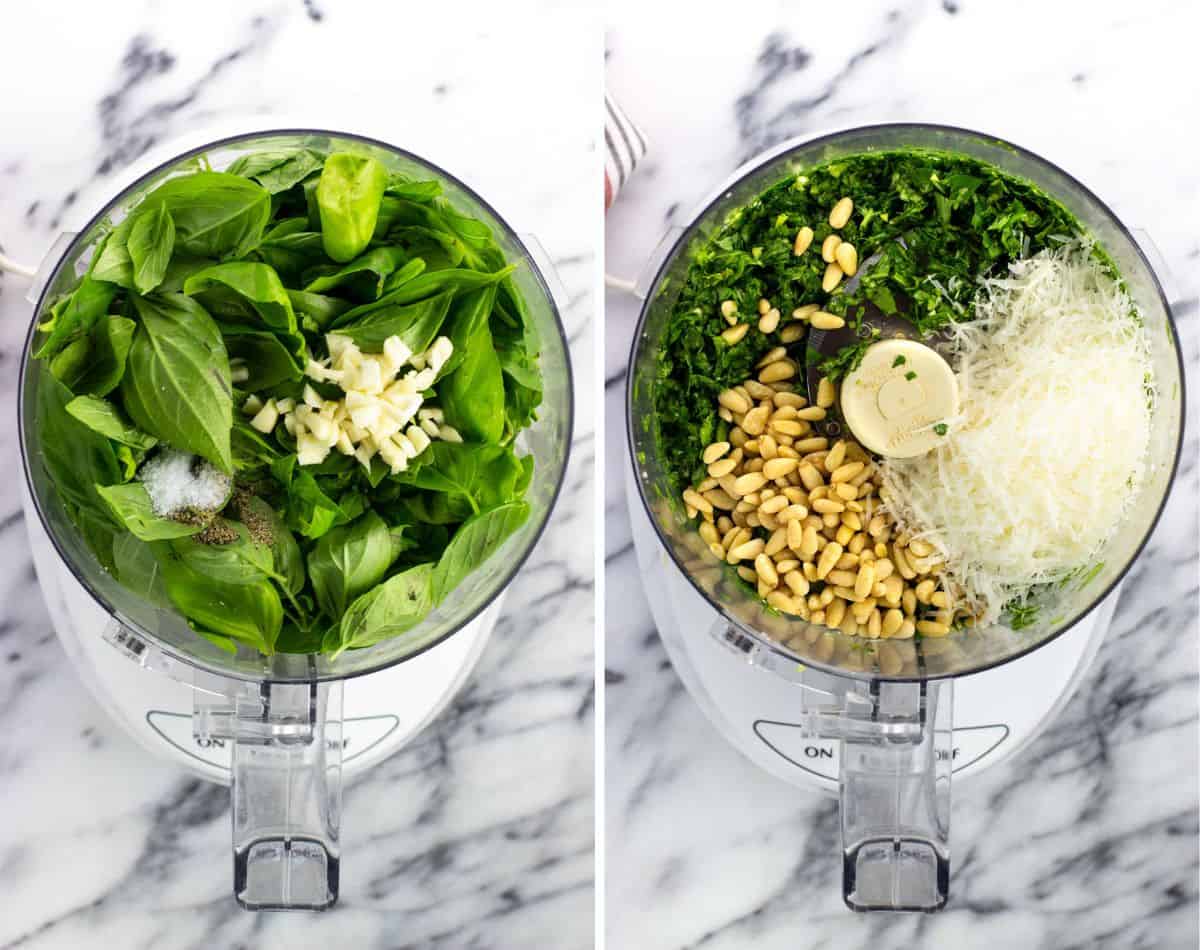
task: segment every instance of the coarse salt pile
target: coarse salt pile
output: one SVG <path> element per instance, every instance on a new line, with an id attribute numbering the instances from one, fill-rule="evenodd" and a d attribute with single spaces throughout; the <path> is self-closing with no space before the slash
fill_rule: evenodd
<path id="1" fill-rule="evenodd" d="M 231 478 L 200 457 L 171 449 L 166 449 L 157 454 L 142 467 L 140 477 L 149 495 L 154 513 L 161 517 L 167 517 L 189 510 L 215 512 L 223 506 L 231 491 Z"/>

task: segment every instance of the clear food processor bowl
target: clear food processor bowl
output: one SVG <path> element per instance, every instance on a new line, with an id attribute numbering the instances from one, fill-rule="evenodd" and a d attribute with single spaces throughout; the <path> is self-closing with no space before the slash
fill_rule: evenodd
<path id="1" fill-rule="evenodd" d="M 670 558 L 721 618 L 712 632 L 735 651 L 729 662 L 748 661 L 798 684 L 798 707 L 812 734 L 842 739 L 844 897 L 853 909 L 937 909 L 945 903 L 949 878 L 948 835 L 952 677 L 981 671 L 1027 654 L 1070 629 L 1114 589 L 1145 544 L 1163 508 L 1178 463 L 1183 431 L 1184 381 L 1178 339 L 1163 288 L 1134 237 L 1103 202 L 1063 170 L 1024 149 L 980 132 L 930 125 L 900 124 L 863 127 L 782 145 L 738 170 L 678 235 L 649 285 L 633 345 L 627 392 L 627 427 L 639 495 Z M 1146 478 L 1122 525 L 1100 555 L 1100 566 L 1092 575 L 1041 594 L 1036 623 L 1016 631 L 1001 623 L 938 639 L 871 641 L 847 636 L 768 609 L 707 547 L 686 517 L 658 453 L 654 414 L 659 346 L 693 254 L 723 225 L 728 214 L 783 178 L 824 162 L 858 153 L 907 148 L 935 149 L 974 157 L 1031 182 L 1063 203 L 1113 257 L 1143 318 L 1158 386 Z"/>
<path id="2" fill-rule="evenodd" d="M 526 559 L 544 529 L 561 485 L 569 452 L 573 415 L 571 371 L 565 336 L 549 281 L 557 280 L 535 239 L 519 235 L 480 197 L 447 172 L 414 155 L 376 140 L 339 132 L 291 129 L 250 133 L 216 141 L 180 155 L 150 171 L 118 196 L 71 239 L 49 273 L 38 298 L 21 362 L 19 435 L 28 487 L 37 514 L 66 568 L 113 618 L 107 637 L 141 665 L 170 675 L 196 688 L 196 734 L 233 742 L 233 804 L 236 897 L 246 908 L 326 908 L 337 900 L 339 859 L 341 682 L 348 678 L 374 672 L 414 657 L 462 629 L 502 592 Z M 488 225 L 509 261 L 518 265 L 514 275 L 540 336 L 544 394 L 536 423 L 518 436 L 518 449 L 535 457 L 532 483 L 527 494 L 532 516 L 498 551 L 470 574 L 425 621 L 401 635 L 366 649 L 346 651 L 335 659 L 325 655 L 264 655 L 243 647 L 233 657 L 196 635 L 179 614 L 138 597 L 101 566 L 67 515 L 44 464 L 37 400 L 41 375 L 49 369 L 31 356 L 38 323 L 52 302 L 81 278 L 101 237 L 165 179 L 196 169 L 201 158 L 219 171 L 247 152 L 304 148 L 372 155 L 393 172 L 440 181 L 452 205 Z"/>

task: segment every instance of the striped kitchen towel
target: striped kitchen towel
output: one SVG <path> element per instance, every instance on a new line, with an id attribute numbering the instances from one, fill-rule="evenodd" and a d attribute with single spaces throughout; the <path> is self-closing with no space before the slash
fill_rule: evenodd
<path id="1" fill-rule="evenodd" d="M 629 118 L 612 97 L 606 91 L 605 142 L 606 149 L 604 190 L 605 210 L 609 208 L 647 150 L 647 143 L 641 131 Z"/>

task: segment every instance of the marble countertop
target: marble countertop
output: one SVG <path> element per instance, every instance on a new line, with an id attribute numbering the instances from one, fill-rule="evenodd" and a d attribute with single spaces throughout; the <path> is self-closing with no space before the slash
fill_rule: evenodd
<path id="1" fill-rule="evenodd" d="M 43 950 L 96 947 L 153 950 L 211 947 L 591 947 L 593 931 L 593 420 L 593 229 L 581 225 L 598 207 L 593 120 L 578 105 L 596 98 L 601 38 L 587 17 L 548 1 L 485 6 L 450 19 L 434 8 L 381 4 L 357 7 L 314 0 L 169 4 L 123 0 L 102 4 L 64 4 L 23 4 L 6 12 L 0 35 L 0 244 L 16 260 L 35 263 L 60 231 L 80 222 L 113 193 L 115 177 L 148 148 L 231 114 L 257 114 L 268 127 L 281 115 L 392 140 L 454 171 L 545 247 L 563 283 L 578 391 L 574 449 L 565 489 L 549 529 L 509 592 L 505 613 L 470 683 L 436 724 L 345 792 L 342 902 L 327 915 L 245 914 L 231 899 L 229 792 L 155 760 L 114 725 L 79 682 L 55 637 L 34 580 L 22 521 L 14 411 L 0 419 L 0 533 L 9 555 L 0 585 L 0 798 L 4 816 L 0 826 L 0 946 Z M 30 318 L 20 280 L 0 277 L 0 391 L 15 406 L 18 354 Z M 536 30 L 513 29 L 521 18 L 555 34 L 556 44 L 543 44 Z"/>
<path id="2" fill-rule="evenodd" d="M 1114 623 L 1086 680 L 1064 711 L 1026 750 L 956 789 L 952 822 L 953 876 L 950 908 L 939 915 L 853 915 L 841 905 L 837 805 L 831 797 L 791 787 L 755 768 L 722 739 L 681 685 L 663 650 L 642 594 L 627 521 L 623 413 L 624 370 L 638 306 L 630 297 L 610 290 L 606 306 L 606 570 L 607 921 L 609 945 L 627 950 L 674 947 L 769 948 L 1190 948 L 1196 945 L 1200 841 L 1197 836 L 1197 431 L 1191 426 L 1178 483 L 1152 542 L 1129 575 Z M 749 4 L 715 24 L 688 5 L 610 0 L 607 40 L 607 84 L 649 139 L 650 152 L 607 216 L 606 271 L 634 279 L 668 227 L 686 224 L 690 210 L 744 160 L 781 141 L 818 130 L 881 121 L 930 121 L 979 128 L 1020 143 L 1071 171 L 1103 197 L 1126 222 L 1149 231 L 1170 271 L 1186 363 L 1194 385 L 1200 363 L 1196 270 L 1200 256 L 1195 124 L 1178 121 L 1200 98 L 1191 45 L 1200 21 L 1166 0 L 1121 4 L 904 0 L 843 4 L 828 16 L 809 5 Z"/>

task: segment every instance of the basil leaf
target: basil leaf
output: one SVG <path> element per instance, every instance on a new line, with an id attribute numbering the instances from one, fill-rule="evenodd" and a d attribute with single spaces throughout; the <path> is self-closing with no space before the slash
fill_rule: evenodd
<path id="1" fill-rule="evenodd" d="M 271 464 L 271 471 L 275 478 L 285 486 L 288 494 L 287 507 L 287 523 L 290 528 L 309 538 L 318 539 L 335 526 L 350 521 L 351 517 L 331 498 L 324 492 L 312 474 L 306 470 L 297 471 L 296 455 L 288 455 Z"/>
<path id="2" fill-rule="evenodd" d="M 70 385 L 73 391 L 98 396 L 106 396 L 116 388 L 124 374 L 128 355 L 136 327 L 134 321 L 118 316 L 107 316 L 96 323 L 88 337 L 89 347 L 87 364 Z"/>
<path id="3" fill-rule="evenodd" d="M 310 281 L 304 290 L 311 293 L 323 293 L 351 282 L 353 278 L 364 276 L 374 276 L 367 287 L 371 291 L 366 296 L 372 299 L 376 298 L 382 293 L 385 279 L 406 261 L 409 256 L 408 252 L 398 247 L 378 247 L 368 251 L 341 267 Z M 416 266 L 418 274 L 424 267 L 424 261 L 409 261 L 408 263 Z"/>
<path id="4" fill-rule="evenodd" d="M 258 152 L 239 158 L 226 169 L 228 173 L 254 179 L 273 195 L 290 189 L 321 167 L 325 158 L 319 152 L 306 148 L 298 150 L 282 150 Z"/>
<path id="5" fill-rule="evenodd" d="M 290 352 L 275 334 L 265 331 L 226 327 L 224 338 L 229 357 L 243 360 L 249 376 L 238 384 L 239 388 L 247 392 L 256 392 L 276 386 L 286 381 L 299 381 L 305 375 L 296 355 Z"/>
<path id="6" fill-rule="evenodd" d="M 443 378 L 458 368 L 466 357 L 470 344 L 480 325 L 486 323 L 495 303 L 496 289 L 494 284 L 456 295 L 446 321 L 447 333 L 453 345 L 451 356 L 443 366 L 438 377 Z"/>
<path id="7" fill-rule="evenodd" d="M 344 263 L 350 261 L 365 249 L 373 236 L 384 191 L 387 185 L 387 172 L 383 165 L 373 158 L 345 153 L 333 153 L 326 161 L 317 185 L 316 194 L 325 252 L 334 261 Z"/>
<path id="8" fill-rule="evenodd" d="M 129 352 L 127 370 L 119 388 L 126 410 L 137 427 L 180 450 L 204 457 L 225 473 L 232 472 L 230 433 L 232 422 L 232 395 L 228 357 L 215 322 L 198 303 L 184 295 L 163 295 L 152 298 L 133 297 L 133 303 L 141 321 Z"/>
<path id="9" fill-rule="evenodd" d="M 333 332 L 350 338 L 364 352 L 381 352 L 385 341 L 392 336 L 399 336 L 412 352 L 417 353 L 426 350 L 436 337 L 448 313 L 453 294 L 447 291 L 434 297 L 407 305 L 388 305 L 375 310 L 355 322 L 342 325 Z"/>
<path id="10" fill-rule="evenodd" d="M 240 176 L 222 172 L 202 171 L 168 180 L 147 197 L 146 202 L 162 201 L 175 224 L 177 246 L 188 253 L 210 257 L 243 257 L 258 246 L 271 213 L 270 194 L 258 184 Z"/>
<path id="11" fill-rule="evenodd" d="M 195 273 L 184 282 L 184 293 L 197 299 L 218 320 L 229 318 L 261 324 L 267 328 L 292 334 L 296 333 L 296 322 L 290 299 L 274 269 L 265 264 L 245 262 L 233 262 L 215 265 Z"/>
<path id="12" fill-rule="evenodd" d="M 335 658 L 345 650 L 367 647 L 398 635 L 419 624 L 433 607 L 432 588 L 433 564 L 422 564 L 395 575 L 357 598 L 348 608 L 337 627 L 331 629 L 322 646 L 324 652 L 331 652 Z"/>
<path id="13" fill-rule="evenodd" d="M 93 279 L 129 289 L 134 289 L 133 263 L 128 248 L 128 242 L 135 220 L 135 215 L 131 212 L 112 230 L 99 247 L 90 275 Z"/>
<path id="14" fill-rule="evenodd" d="M 334 528 L 322 537 L 307 557 L 308 575 L 312 582 L 318 605 L 331 618 L 340 618 L 345 611 L 348 603 L 380 582 L 395 558 L 388 525 L 375 512 L 368 512 L 351 524 Z"/>
<path id="15" fill-rule="evenodd" d="M 185 537 L 199 533 L 205 526 L 188 524 L 159 516 L 154 513 L 149 495 L 144 485 L 140 481 L 126 484 L 107 486 L 96 485 L 97 491 L 117 520 L 134 536 L 143 541 L 154 541 Z"/>
<path id="16" fill-rule="evenodd" d="M 465 522 L 454 535 L 438 562 L 433 575 L 432 590 L 434 604 L 440 603 L 469 573 L 482 564 L 528 519 L 530 508 L 527 502 L 521 501 L 507 504 L 482 513 Z"/>
<path id="17" fill-rule="evenodd" d="M 103 399 L 88 395 L 83 395 L 74 398 L 65 406 L 66 412 L 94 431 L 118 443 L 145 452 L 157 445 L 157 439 L 139 430 L 126 420 L 115 406 Z"/>
<path id="18" fill-rule="evenodd" d="M 174 248 L 176 227 L 164 204 L 157 202 L 151 205 L 142 204 L 133 216 L 134 220 L 128 239 L 128 252 L 132 266 L 134 287 L 140 294 L 147 294 L 156 288 L 163 280 Z"/>
<path id="19" fill-rule="evenodd" d="M 205 545 L 191 539 L 175 540 L 158 549 L 162 580 L 171 602 L 186 618 L 210 631 L 250 645 L 267 655 L 272 654 L 283 623 L 282 603 L 275 587 L 254 561 L 254 555 L 247 550 L 254 547 L 243 535 L 237 541 L 223 545 Z"/>
<path id="20" fill-rule="evenodd" d="M 296 315 L 310 318 L 318 329 L 322 329 L 329 325 L 336 317 L 352 308 L 353 304 L 338 298 L 289 289 L 286 292 Z"/>
<path id="21" fill-rule="evenodd" d="M 500 282 L 516 268 L 511 265 L 505 269 L 492 273 L 455 269 L 427 271 L 396 286 L 390 286 L 391 279 L 400 276 L 400 272 L 393 274 L 385 288 L 385 293 L 379 300 L 354 308 L 341 315 L 333 322 L 332 327 L 336 329 L 351 323 L 358 323 L 365 317 L 381 309 L 401 305 L 411 304 L 446 292 L 463 293 Z"/>
<path id="22" fill-rule="evenodd" d="M 505 391 L 500 362 L 493 345 L 490 331 L 486 321 L 480 321 L 477 326 L 473 337 L 467 341 L 467 353 L 460 366 L 441 381 L 438 392 L 447 423 L 456 428 L 465 439 L 497 444 L 503 435 L 505 422 Z"/>
<path id="23" fill-rule="evenodd" d="M 122 533 L 117 536 L 113 544 L 114 573 L 120 583 L 150 603 L 160 607 L 169 608 L 171 603 L 161 576 L 161 569 L 153 546 L 130 533 Z"/>
<path id="24" fill-rule="evenodd" d="M 39 329 L 47 333 L 47 337 L 33 354 L 36 359 L 49 359 L 62 350 L 68 343 L 89 333 L 94 325 L 106 315 L 117 290 L 116 286 L 86 275 L 75 290 L 51 307 L 51 319 L 40 325 Z"/>

